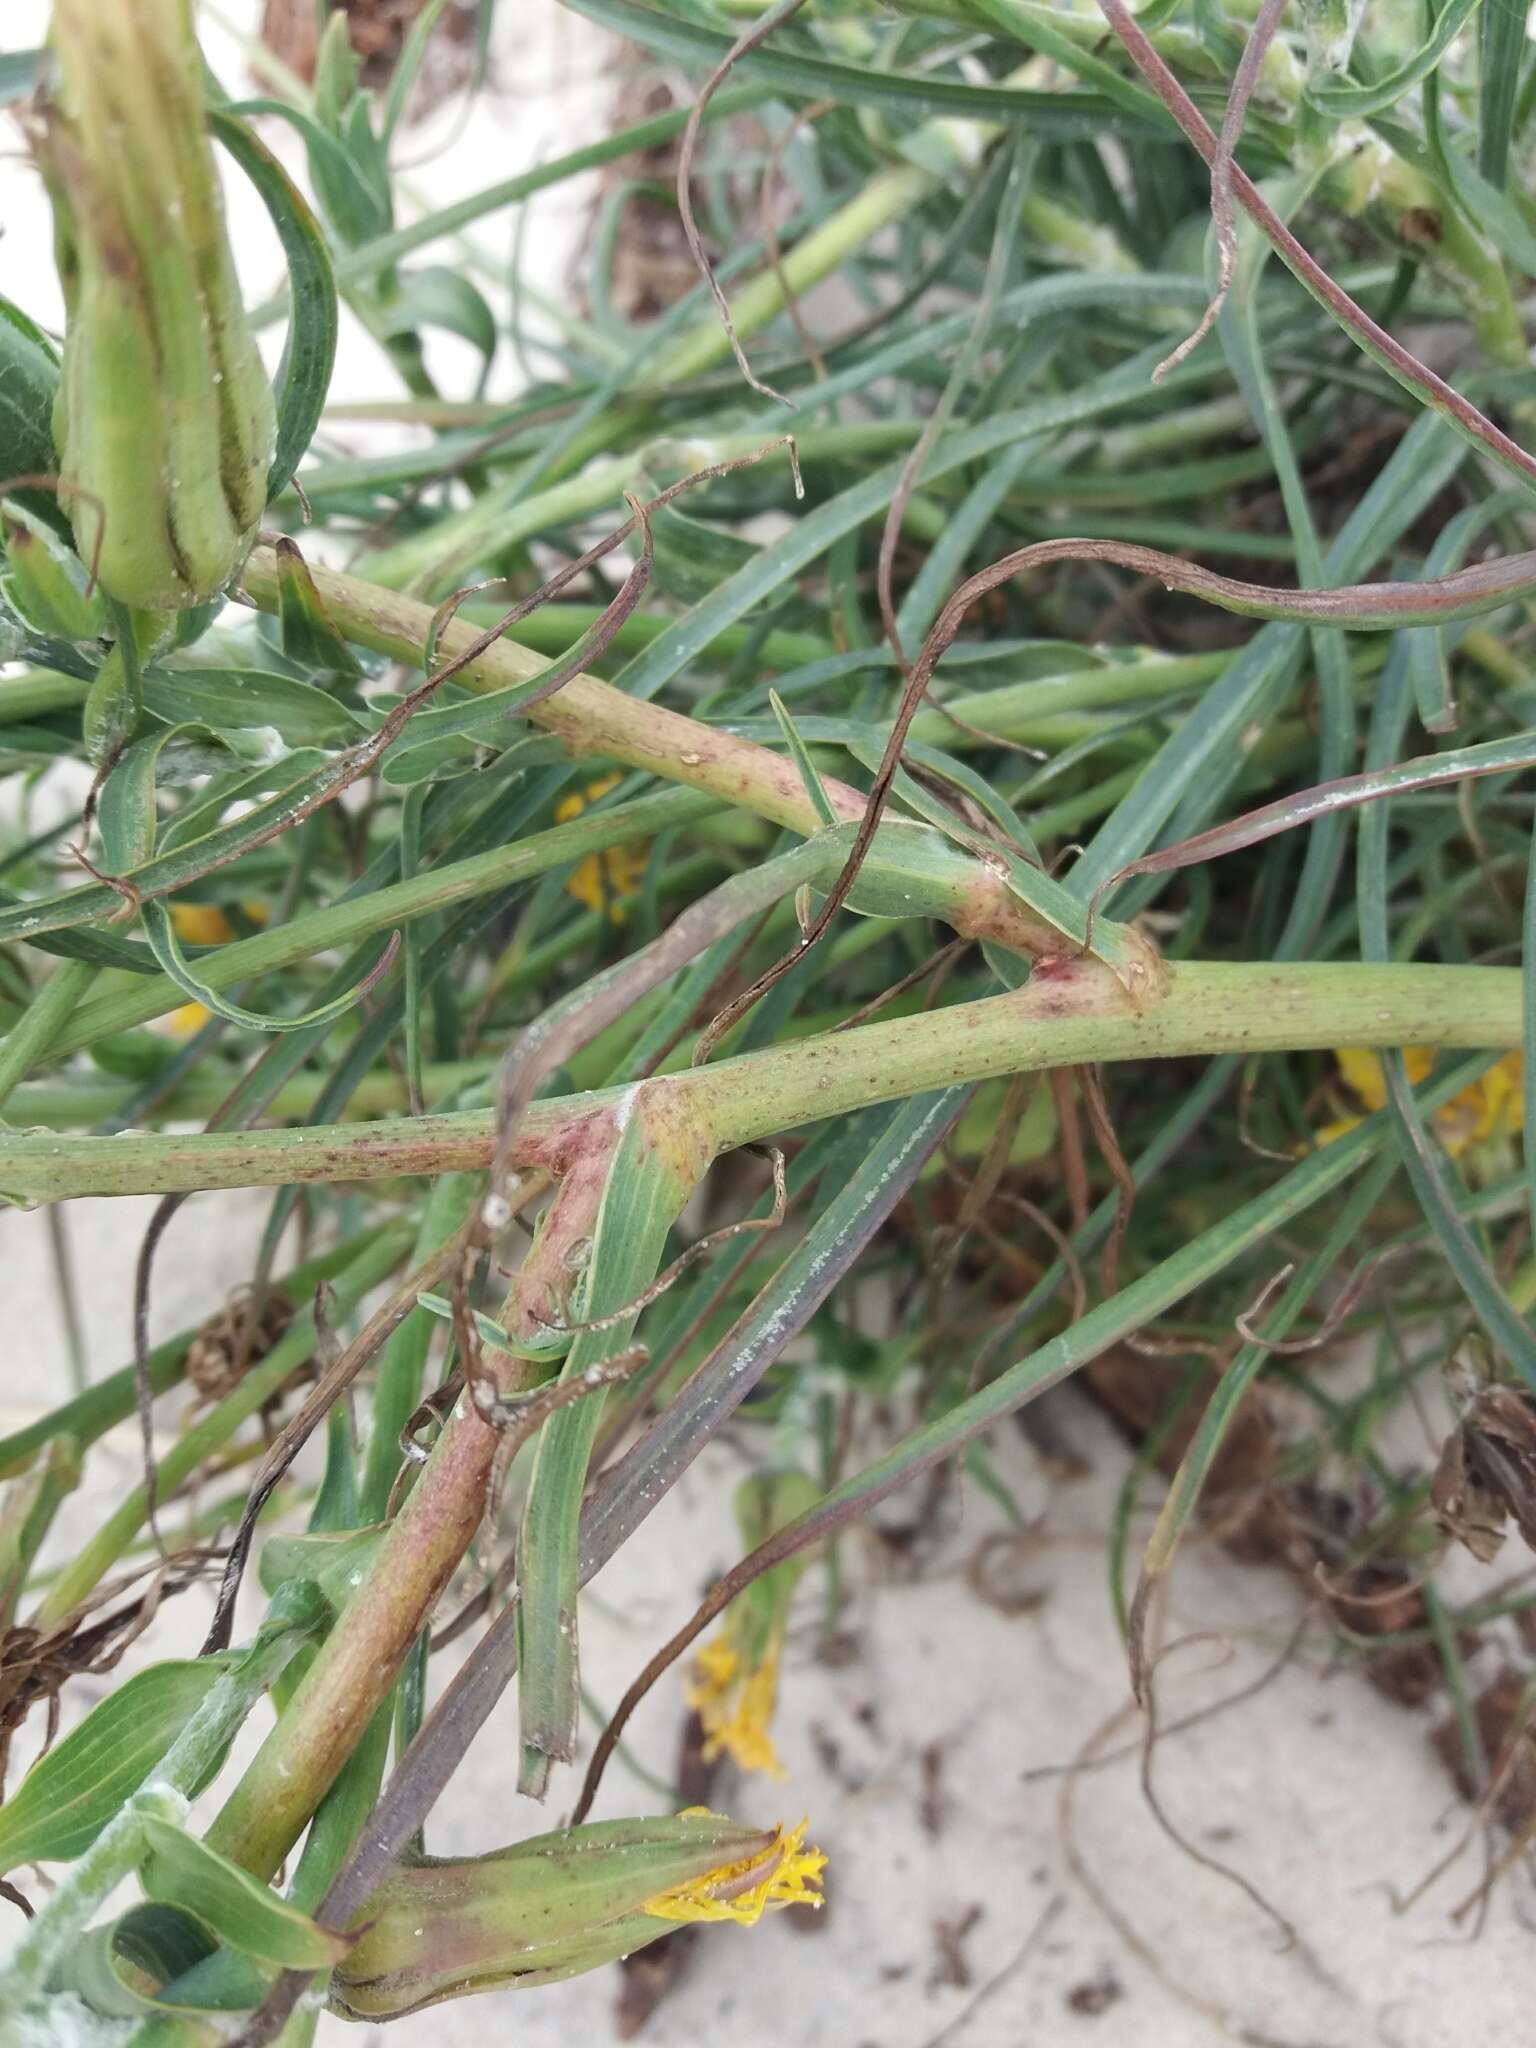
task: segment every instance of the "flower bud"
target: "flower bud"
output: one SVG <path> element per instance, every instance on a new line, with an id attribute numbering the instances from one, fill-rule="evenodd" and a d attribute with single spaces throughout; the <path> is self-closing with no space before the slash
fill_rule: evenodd
<path id="1" fill-rule="evenodd" d="M 68 315 L 53 429 L 61 464 L 61 489 L 83 561 L 98 560 L 102 584 L 121 604 L 151 612 L 186 608 L 217 596 L 243 560 L 264 505 L 275 427 L 272 393 L 240 297 L 204 115 L 201 59 L 188 0 L 55 0 L 51 42 L 57 70 L 43 107 L 42 156 L 54 206 L 56 251 Z"/>
<path id="2" fill-rule="evenodd" d="M 672 1816 L 586 1825 L 536 1837 L 495 1854 L 475 1859 L 431 1859 L 394 1870 L 358 1917 L 359 1936 L 333 1977 L 332 2007 L 352 2018 L 397 2018 L 449 1999 L 497 1987 L 523 1988 L 566 1978 L 619 1959 L 682 1923 L 720 1919 L 751 1925 L 765 1912 L 789 1904 L 819 1905 L 820 1854 L 800 1846 L 806 1828 L 754 1830 L 700 1809 Z"/>

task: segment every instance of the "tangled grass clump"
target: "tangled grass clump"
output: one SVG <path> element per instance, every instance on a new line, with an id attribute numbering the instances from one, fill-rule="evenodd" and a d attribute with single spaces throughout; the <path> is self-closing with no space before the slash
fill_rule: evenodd
<path id="1" fill-rule="evenodd" d="M 1449 1693 L 1471 1790 L 1492 1811 L 1525 1735 L 1521 1705 L 1481 1756 L 1465 1631 L 1527 1610 L 1520 1574 L 1467 1603 L 1439 1574 L 1453 1543 L 1488 1567 L 1536 1526 L 1536 1189 L 1522 1147 L 1532 1093 L 1533 497 L 1536 46 L 1515 3 L 1203 0 L 568 0 L 660 81 L 642 119 L 419 218 L 399 203 L 400 131 L 445 0 L 411 10 L 384 85 L 365 87 L 342 9 L 274 98 L 206 70 L 189 0 L 57 1 L 50 46 L 0 63 L 55 210 L 68 319 L 60 337 L 0 300 L 0 741 L 17 832 L 0 859 L 0 1188 L 24 1205 L 133 1193 L 161 1198 L 139 1262 L 130 1356 L 0 1442 L 0 1731 L 58 1718 L 80 1673 L 113 1673 L 115 1689 L 10 1786 L 0 1816 L 6 1899 L 32 1913 L 30 1865 L 59 1866 L 0 1971 L 0 2037 L 73 1999 L 155 2043 L 308 2041 L 320 2007 L 369 2019 L 592 1968 L 689 1922 L 817 1902 L 824 1859 L 799 1828 L 751 1829 L 702 1810 L 588 1823 L 600 1774 L 646 1688 L 686 1654 L 708 1755 L 768 1763 L 795 1583 L 895 1489 L 985 1447 L 998 1421 L 1078 1373 L 1144 1440 L 1110 1544 L 1131 1688 L 1146 1690 L 1148 1617 L 1186 1534 L 1216 1506 L 1305 1576 L 1343 1642 L 1402 1696 Z M 756 1466 L 737 1500 L 744 1554 L 630 1688 L 576 1788 L 583 1588 L 733 1418 Z M 425 1857 L 420 1833 L 472 1736 L 515 1712 L 521 1791 L 575 1797 L 570 1825 L 468 1860 Z M 580 287 L 539 337 L 464 233 L 601 168 Z M 250 1289 L 152 1348 L 153 1283 L 200 1191 L 273 1190 Z M 342 303 L 377 342 L 400 446 L 357 456 L 329 391 Z M 101 1438 L 138 1415 L 144 1475 L 73 1555 L 48 1539 Z M 266 203 L 289 271 L 278 301 L 244 302 L 220 209 L 219 159 Z M 160 1600 L 218 1576 L 203 1656 L 115 1672 Z M 201 1833 L 187 1819 L 263 1698 L 275 1717 Z M 1435 1417 L 1440 1464 L 1401 1470 L 1379 1446 L 1408 1403 Z M 1159 1462 L 1170 1484 L 1135 1586 L 1125 1553 L 1138 1489 Z M 463 389 L 435 369 L 437 329 L 479 358 Z M 458 1641 L 468 1652 L 426 1713 L 428 1659 Z M 1317 1364 L 1346 1342 L 1372 1369 L 1341 1389 Z M 853 1289 L 878 1275 L 880 1332 L 856 1323 Z M 270 389 L 257 339 L 281 321 L 287 337 Z M 283 130 L 303 149 L 305 193 L 270 146 Z M 267 1605 L 232 1649 L 241 1585 Z M 112 1918 L 107 1897 L 135 1874 L 145 1899 Z"/>

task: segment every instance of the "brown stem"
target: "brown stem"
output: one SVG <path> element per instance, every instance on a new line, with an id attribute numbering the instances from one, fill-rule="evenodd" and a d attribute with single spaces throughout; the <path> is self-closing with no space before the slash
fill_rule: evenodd
<path id="1" fill-rule="evenodd" d="M 445 1427 L 423 1474 L 390 1528 L 373 1567 L 337 1622 L 286 1709 L 207 1833 L 211 1845 L 263 1878 L 276 1871 L 394 1683 L 405 1657 L 478 1530 L 505 1434 L 466 1402 Z M 553 1200 L 533 1249 L 516 1277 L 503 1319 L 516 1335 L 537 1336 L 551 1299 L 560 1300 L 569 1281 L 568 1259 L 574 1247 L 592 1236 L 609 1159 L 620 1130 L 612 1112 L 586 1118 L 582 1142 Z M 510 1355 L 486 1354 L 501 1396 L 517 1394 L 523 1369 Z"/>
<path id="2" fill-rule="evenodd" d="M 526 707 L 533 722 L 558 735 L 574 755 L 601 755 L 716 795 L 806 836 L 823 824 L 792 762 L 764 747 L 688 718 L 663 706 L 634 699 L 587 673 L 574 675 L 548 700 Z M 431 608 L 373 584 L 316 567 L 311 571 L 317 592 L 342 633 L 359 644 L 417 663 L 433 627 Z M 1065 946 L 1061 933 L 1014 895 L 1004 878 L 979 862 L 963 896 L 945 915 L 966 936 L 991 939 L 1029 956 L 1059 955 Z M 489 692 L 525 683 L 547 666 L 538 654 L 503 637 L 476 655 L 456 676 L 467 687 Z M 242 575 L 243 592 L 262 610 L 276 610 L 279 594 L 276 557 L 269 543 L 255 548 Z M 821 785 L 839 821 L 863 818 L 867 799 L 845 782 L 823 775 Z M 441 633 L 441 652 L 456 664 L 479 635 L 456 621 Z"/>
<path id="3" fill-rule="evenodd" d="M 1189 356 L 1212 329 L 1229 294 L 1236 270 L 1237 242 L 1232 193 L 1236 146 L 1241 136 L 1247 109 L 1263 63 L 1290 0 L 1266 0 L 1249 36 L 1233 82 L 1224 119 L 1211 164 L 1211 210 L 1219 254 L 1218 286 L 1196 327 L 1152 373 L 1156 384 Z"/>
<path id="4" fill-rule="evenodd" d="M 794 409 L 794 402 L 758 378 L 752 370 L 740 341 L 728 301 L 711 265 L 696 225 L 692 201 L 692 170 L 699 132 L 710 99 L 738 62 L 767 39 L 770 34 L 802 6 L 805 0 L 776 0 L 763 17 L 746 29 L 705 81 L 692 108 L 680 145 L 676 182 L 679 212 L 687 246 L 709 289 L 741 375 L 753 391 Z"/>

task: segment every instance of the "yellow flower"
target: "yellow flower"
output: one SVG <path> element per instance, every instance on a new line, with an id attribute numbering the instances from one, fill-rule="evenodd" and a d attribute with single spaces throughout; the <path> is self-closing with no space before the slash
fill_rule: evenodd
<path id="1" fill-rule="evenodd" d="M 234 939 L 235 933 L 223 909 L 216 905 L 178 901 L 169 904 L 170 915 L 177 937 L 184 943 L 202 945 L 218 945 Z"/>
<path id="2" fill-rule="evenodd" d="M 780 1822 L 769 1850 L 740 1862 L 727 1864 L 660 1894 L 641 1909 L 650 1917 L 679 1922 L 718 1922 L 730 1920 L 745 1926 L 755 1925 L 766 1911 L 792 1905 L 822 1906 L 821 1875 L 828 1859 L 822 1852 L 802 1848 L 809 1820 L 788 1832 Z M 689 1809 L 689 1813 L 704 1813 L 706 1809 Z"/>
<path id="3" fill-rule="evenodd" d="M 1432 1123 L 1438 1137 L 1452 1155 L 1497 1135 L 1506 1135 L 1523 1130 L 1523 1061 L 1521 1053 L 1512 1051 L 1433 1114 Z M 1341 1048 L 1334 1053 L 1343 1081 L 1367 1113 L 1381 1110 L 1389 1100 L 1385 1072 L 1379 1053 L 1361 1048 Z M 1418 1086 L 1433 1070 L 1437 1052 L 1431 1048 L 1411 1046 L 1402 1050 L 1408 1080 Z M 1348 1116 L 1326 1124 L 1317 1132 L 1317 1142 L 1324 1145 L 1358 1125 L 1361 1116 Z"/>
<path id="4" fill-rule="evenodd" d="M 174 1036 L 184 1038 L 191 1037 L 209 1021 L 211 1013 L 203 1004 L 193 1001 L 183 1005 L 170 1012 L 166 1020 L 167 1027 Z"/>
<path id="5" fill-rule="evenodd" d="M 706 1763 L 725 1753 L 743 1769 L 782 1779 L 786 1774 L 768 1730 L 776 1702 L 781 1637 L 773 1635 L 754 1661 L 742 1643 L 746 1630 L 729 1614 L 721 1634 L 698 1651 L 684 1691 L 689 1705 L 698 1713 L 706 1735 L 702 1753 Z"/>
<path id="6" fill-rule="evenodd" d="M 218 945 L 234 940 L 238 935 L 225 910 L 218 905 L 174 900 L 168 907 L 177 937 L 185 944 Z M 239 908 L 252 925 L 265 926 L 269 915 L 266 905 L 258 898 L 241 899 Z"/>
<path id="7" fill-rule="evenodd" d="M 588 856 L 580 862 L 565 885 L 568 893 L 594 911 L 606 912 L 613 924 L 622 924 L 627 916 L 626 899 L 636 894 L 646 870 L 646 848 L 618 846 Z M 556 803 L 555 820 L 561 823 L 575 819 L 592 802 L 613 790 L 623 778 L 616 772 L 592 784 L 581 794 L 572 793 Z"/>

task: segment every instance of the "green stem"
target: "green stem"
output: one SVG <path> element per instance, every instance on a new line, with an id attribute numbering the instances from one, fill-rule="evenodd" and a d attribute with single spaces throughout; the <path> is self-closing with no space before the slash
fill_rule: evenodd
<path id="1" fill-rule="evenodd" d="M 61 1033 L 66 1020 L 76 1012 L 85 993 L 100 971 L 94 962 L 67 958 L 50 974 L 20 1019 L 0 1044 L 0 1110 L 32 1066 L 49 1052 Z"/>
<path id="2" fill-rule="evenodd" d="M 944 173 L 958 166 L 962 154 L 952 123 L 927 122 L 921 140 L 942 151 L 934 168 L 907 163 L 878 172 L 857 195 L 787 251 L 778 270 L 766 269 L 739 290 L 730 301 L 732 322 L 742 342 L 757 334 L 785 309 L 791 295 L 797 298 L 843 267 L 848 258 L 899 219 L 912 212 L 942 181 Z M 706 317 L 662 354 L 651 370 L 651 382 L 681 384 L 727 361 L 732 351 L 724 329 L 712 307 Z M 986 124 L 977 123 L 978 136 L 992 134 Z"/>
<path id="3" fill-rule="evenodd" d="M 209 1830 L 209 1844 L 264 1877 L 278 1866 L 340 1771 L 374 1713 L 392 1688 L 401 1665 L 479 1527 L 503 1442 L 514 1441 L 466 1402 L 445 1426 L 426 1467 L 387 1532 L 378 1559 L 324 1643 L 282 1715 Z M 502 1320 L 507 1327 L 529 1337 L 542 1329 L 551 1301 L 563 1301 L 575 1270 L 573 1256 L 592 1243 L 608 1181 L 607 1168 L 626 1126 L 613 1112 L 587 1118 L 532 1250 L 517 1274 Z M 526 1367 L 487 1351 L 485 1365 L 503 1395 L 519 1390 Z"/>
<path id="4" fill-rule="evenodd" d="M 10 1100 L 21 1127 L 46 1125 L 53 1129 L 92 1127 L 112 1117 L 141 1092 L 141 1084 L 85 1075 L 23 1083 Z M 205 1122 L 215 1115 L 239 1076 L 232 1067 L 216 1065 L 191 1075 L 159 1104 L 157 1113 L 170 1121 Z M 360 1080 L 345 1106 L 358 1118 L 403 1111 L 409 1106 L 405 1083 L 395 1071 L 381 1067 Z M 311 1070 L 294 1076 L 267 1101 L 262 1115 L 275 1122 L 306 1118 L 331 1082 L 328 1074 Z M 440 1099 L 488 1077 L 495 1060 L 490 1056 L 481 1059 L 427 1064 L 423 1070 L 423 1089 L 428 1100 Z"/>
<path id="5" fill-rule="evenodd" d="M 810 838 L 825 823 L 791 758 L 617 689 L 589 674 L 577 673 L 551 696 L 528 706 L 527 717 L 558 736 L 574 755 L 604 755 L 749 810 Z M 927 832 L 913 854 L 926 863 L 925 890 L 917 879 L 904 879 L 903 915 L 940 915 L 957 930 L 1032 957 L 1062 950 L 1063 926 L 1030 906 L 1047 898 L 1080 919 L 1080 908 L 1058 884 L 1037 875 L 1029 905 L 1004 871 Z M 357 643 L 417 665 L 433 637 L 429 607 L 368 582 L 318 569 L 313 572 L 314 587 L 339 631 Z M 502 637 L 457 672 L 456 681 L 475 692 L 488 693 L 527 682 L 546 666 L 538 654 Z M 275 549 L 264 543 L 252 552 L 242 578 L 245 593 L 260 609 L 277 610 L 281 588 Z M 863 818 L 867 798 L 847 784 L 826 776 L 821 787 L 837 819 L 850 824 Z M 479 636 L 457 620 L 435 640 L 442 657 L 460 658 Z M 1135 935 L 1120 930 L 1112 941 L 1118 954 L 1135 958 L 1143 949 Z"/>
<path id="6" fill-rule="evenodd" d="M 648 794 L 630 803 L 602 809 L 467 859 L 446 863 L 372 893 L 352 897 L 223 946 L 197 960 L 198 978 L 208 987 L 220 992 L 333 948 L 343 947 L 435 912 L 513 886 L 616 845 L 647 839 L 678 825 L 691 825 L 720 807 L 720 800 L 676 788 Z M 47 1047 L 57 1057 L 165 1013 L 185 1000 L 185 993 L 167 976 L 136 977 L 131 985 L 108 990 L 60 1023 Z"/>
<path id="7" fill-rule="evenodd" d="M 1078 963 L 1039 973 L 1017 992 L 764 1050 L 647 1082 L 685 1119 L 701 1118 L 722 1150 L 871 1104 L 966 1081 L 1092 1062 L 1329 1049 L 1337 1046 L 1514 1049 L 1522 1040 L 1521 975 L 1515 968 L 1187 962 L 1170 967 L 1164 993 L 1137 1011 L 1116 985 Z M 484 1167 L 490 1159 L 495 1118 L 487 1110 L 310 1130 L 66 1137 L 0 1134 L 0 1184 L 26 1200 L 398 1176 Z M 534 1102 L 525 1115 L 518 1162 L 548 1164 L 577 1122 L 631 1092 L 610 1091 Z"/>

